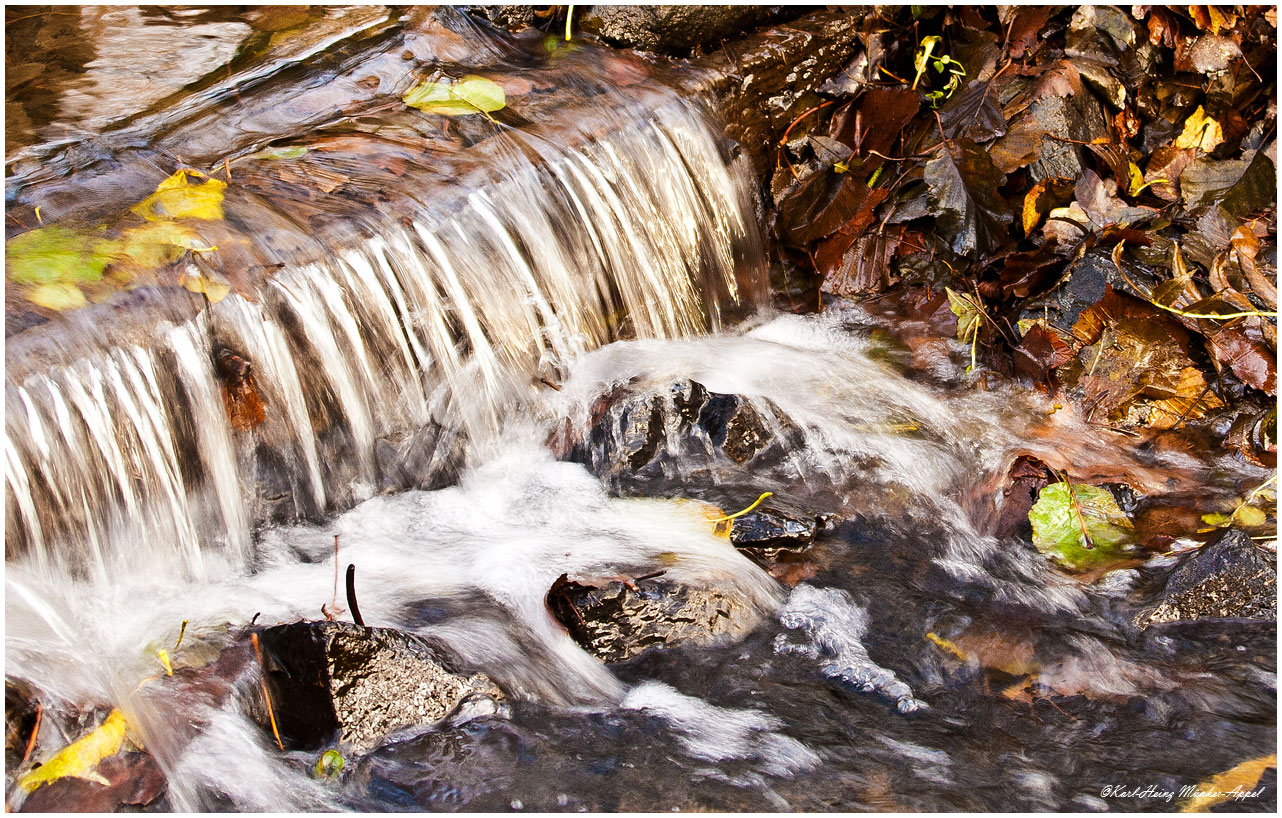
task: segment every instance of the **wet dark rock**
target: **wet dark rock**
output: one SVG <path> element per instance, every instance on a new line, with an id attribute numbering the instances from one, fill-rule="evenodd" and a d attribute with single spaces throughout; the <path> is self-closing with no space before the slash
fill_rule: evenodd
<path id="1" fill-rule="evenodd" d="M 813 13 L 721 45 L 694 61 L 695 67 L 709 70 L 707 77 L 692 72 L 680 80 L 685 93 L 712 96 L 726 126 L 726 135 L 740 144 L 758 177 L 768 177 L 774 166 L 776 144 L 792 121 L 821 99 L 815 90 L 845 67 L 859 49 L 859 29 L 868 7 L 845 7 Z"/>
<path id="2" fill-rule="evenodd" d="M 743 463 L 750 459 L 769 442 L 771 435 L 758 412 L 744 397 L 732 395 L 711 394 L 700 413 L 699 424 L 707 433 L 712 442 L 736 463 Z"/>
<path id="3" fill-rule="evenodd" d="M 624 5 L 597 5 L 576 22 L 583 30 L 595 33 L 612 44 L 672 55 L 681 55 L 700 45 L 740 34 L 780 15 L 778 7 L 758 6 L 716 6 L 666 5 L 646 6 Z"/>
<path id="4" fill-rule="evenodd" d="M 719 590 L 694 588 L 657 576 L 607 582 L 598 587 L 573 581 L 562 575 L 548 593 L 547 604 L 555 616 L 583 648 L 607 663 L 625 661 L 651 649 L 682 644 L 704 646 L 716 643 L 741 629 L 740 617 L 736 616 L 743 606 Z"/>
<path id="5" fill-rule="evenodd" d="M 370 749 L 389 733 L 400 728 L 431 725 L 443 719 L 464 702 L 476 696 L 502 697 L 500 689 L 483 674 L 468 675 L 454 670 L 441 651 L 414 636 L 385 628 L 368 628 L 345 622 L 306 621 L 268 628 L 260 632 L 265 672 L 277 726 L 287 748 L 318 749 L 337 738 L 358 753 Z"/>
<path id="6" fill-rule="evenodd" d="M 562 429 L 549 443 L 560 457 L 586 465 L 596 475 L 616 483 L 628 483 L 712 466 L 762 468 L 771 466 L 800 441 L 801 430 L 769 401 L 754 402 L 742 396 L 710 392 L 700 383 L 682 379 L 663 388 L 633 391 L 621 386 L 598 398 L 591 412 L 589 430 Z"/>
<path id="7" fill-rule="evenodd" d="M 1227 532 L 1212 544 L 1201 549 L 1171 573 L 1156 607 L 1140 615 L 1138 622 L 1144 626 L 1204 619 L 1240 619 L 1276 622 L 1277 614 L 1276 568 L 1263 556 L 1244 532 L 1234 529 Z"/>
<path id="8" fill-rule="evenodd" d="M 469 13 L 486 19 L 502 27 L 515 31 L 535 24 L 537 17 L 535 13 L 536 7 L 528 5 L 475 5 L 468 8 Z"/>
<path id="9" fill-rule="evenodd" d="M 820 515 L 785 498 L 772 495 L 755 509 L 731 521 L 730 540 L 736 547 L 771 550 L 784 549 L 803 549 L 812 542 L 823 524 L 827 515 Z"/>

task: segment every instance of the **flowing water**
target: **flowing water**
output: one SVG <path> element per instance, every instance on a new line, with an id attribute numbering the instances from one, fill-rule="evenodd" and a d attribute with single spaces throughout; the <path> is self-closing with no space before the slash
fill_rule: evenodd
<path id="1" fill-rule="evenodd" d="M 1170 810 L 1163 797 L 1104 797 L 1106 786 L 1177 792 L 1276 746 L 1275 634 L 1273 627 L 1140 633 L 1132 624 L 1147 582 L 1170 568 L 1168 558 L 1088 582 L 1054 571 L 1023 536 L 996 537 L 1003 476 L 1020 454 L 1133 485 L 1142 494 L 1228 498 L 1259 475 L 1229 462 L 1127 447 L 1016 388 L 984 391 L 964 384 L 963 348 L 911 355 L 880 319 L 856 307 L 833 306 L 817 317 L 773 316 L 759 302 L 765 276 L 745 170 L 726 157 L 699 107 L 666 91 L 643 68 L 588 48 L 553 60 L 466 30 L 471 49 L 449 52 L 466 26 L 452 16 L 351 22 L 302 44 L 257 39 L 255 60 L 171 103 L 143 101 L 102 128 L 100 149 L 129 159 L 87 171 L 88 182 L 49 179 L 50 169 L 82 161 L 48 133 L 10 165 L 19 171 L 11 210 L 46 201 L 47 212 L 91 224 L 110 210 L 93 192 L 136 185 L 142 196 L 168 173 L 158 158 L 181 143 L 187 162 L 231 154 L 224 246 L 249 248 L 234 260 L 257 271 L 241 292 L 199 310 L 162 292 L 30 326 L 13 333 L 6 356 L 6 674 L 39 689 L 52 729 L 73 730 L 74 713 L 88 706 L 123 709 L 169 781 L 163 805 L 176 810 Z M 318 617 L 336 595 L 338 563 L 357 565 L 361 609 L 367 624 L 400 628 L 445 644 L 466 665 L 489 674 L 510 697 L 497 711 L 455 714 L 446 724 L 393 737 L 349 764 L 338 781 L 317 780 L 314 754 L 281 752 L 252 719 L 252 669 L 227 697 L 136 695 L 189 621 L 177 664 L 202 664 L 255 617 L 260 624 Z M 584 439 L 600 396 L 694 379 L 713 392 L 745 396 L 789 446 L 751 467 L 678 453 L 645 479 L 602 480 L 547 445 L 563 433 Z M 580 648 L 550 614 L 544 597 L 561 574 L 592 578 L 663 573 L 684 585 L 717 589 L 736 601 L 737 635 L 708 648 L 674 645 L 607 667 Z M 325 121 L 310 94 L 377 75 L 402 92 L 409 78 L 388 79 L 403 53 L 448 53 L 468 70 L 548 87 L 543 107 L 512 105 L 523 120 L 438 125 L 366 97 Z M 715 534 L 703 503 L 728 506 L 771 490 L 837 516 L 780 581 Z M 323 139 L 297 160 L 251 157 L 302 132 L 270 131 L 267 112 L 286 102 Z M 251 34 L 202 17 L 214 52 Z M 222 257 L 194 259 L 199 274 L 233 279 L 240 268 Z M 1274 773 L 1263 795 L 1238 806 L 1269 811 L 1276 803 Z M 334 38 L 352 37 L 368 56 L 354 67 Z M 431 146 L 432 162 L 404 153 L 411 133 Z M 225 105 L 232 120 L 212 135 L 201 125 Z M 60 114 L 84 125 L 84 97 Z M 319 177 L 343 195 L 312 196 Z M 264 418 L 246 421 L 248 390 Z"/>

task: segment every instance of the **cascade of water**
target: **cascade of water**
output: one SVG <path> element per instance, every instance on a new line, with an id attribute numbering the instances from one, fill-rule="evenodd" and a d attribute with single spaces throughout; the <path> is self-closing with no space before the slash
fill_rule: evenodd
<path id="1" fill-rule="evenodd" d="M 527 401 L 541 378 L 551 378 L 575 357 L 618 336 L 670 338 L 718 327 L 724 307 L 744 306 L 763 272 L 745 179 L 728 166 L 711 131 L 693 106 L 670 98 L 651 112 L 623 105 L 618 128 L 606 136 L 567 147 L 518 131 L 491 139 L 505 160 L 497 181 L 465 192 L 452 212 L 410 200 L 398 220 L 382 220 L 371 234 L 280 270 L 251 298 L 236 293 L 188 320 L 161 324 L 136 346 L 64 353 L 57 366 L 11 374 L 6 385 L 7 552 L 53 567 L 99 575 L 141 548 L 179 550 L 189 571 L 200 573 L 202 548 L 226 549 L 241 559 L 249 555 L 256 521 L 318 518 L 386 488 L 430 485 L 457 463 L 459 439 L 476 448 L 492 438 L 508 408 Z M 261 417 L 236 409 L 241 398 L 262 403 Z"/>

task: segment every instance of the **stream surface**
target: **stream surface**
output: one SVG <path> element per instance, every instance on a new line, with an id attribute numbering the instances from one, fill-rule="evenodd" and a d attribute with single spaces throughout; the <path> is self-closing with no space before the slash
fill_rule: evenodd
<path id="1" fill-rule="evenodd" d="M 147 192 L 169 172 L 161 159 L 179 143 L 209 171 L 228 156 L 251 194 L 228 194 L 227 230 L 252 242 L 242 257 L 194 260 L 210 276 L 251 258 L 254 285 L 211 305 L 135 299 L 150 324 L 117 331 L 74 316 L 21 318 L 7 356 L 5 674 L 39 690 L 54 728 L 75 733 L 79 709 L 121 707 L 169 780 L 160 807 L 176 810 L 295 811 L 1171 811 L 1184 789 L 1276 748 L 1276 628 L 1271 623 L 1141 631 L 1132 622 L 1175 559 L 1146 553 L 1142 565 L 1083 580 L 1055 570 L 1023 533 L 994 536 L 1006 473 L 1019 455 L 1132 485 L 1144 503 L 1169 496 L 1228 501 L 1260 475 L 1235 461 L 1136 447 L 1017 387 L 977 388 L 964 371 L 969 349 L 953 341 L 919 346 L 884 318 L 840 302 L 811 317 L 777 315 L 762 305 L 765 271 L 745 169 L 728 157 L 702 111 L 626 60 L 590 48 L 552 59 L 445 18 L 413 23 L 382 12 L 256 24 L 208 10 L 183 20 L 125 9 L 84 17 L 94 25 L 198 31 L 191 79 L 167 72 L 122 108 L 99 104 L 116 56 L 80 60 L 57 111 L 27 107 L 30 124 L 10 157 L 12 213 L 44 200 L 50 213 L 91 224 L 112 210 L 106 190 Z M 342 597 L 337 568 L 354 563 L 364 622 L 428 636 L 510 694 L 499 709 L 392 736 L 328 781 L 313 776 L 316 753 L 279 752 L 241 695 L 213 706 L 201 696 L 148 709 L 132 695 L 187 623 L 178 666 L 208 663 L 242 626 L 317 618 Z M 614 483 L 555 456 L 548 441 L 561 432 L 587 438 L 600 395 L 655 390 L 686 379 L 757 405 L 787 449 L 751 466 L 675 457 L 644 478 Z M 669 645 L 608 667 L 584 651 L 552 616 L 544 600 L 558 576 L 640 577 L 660 571 L 671 580 L 734 598 L 746 635 L 708 647 Z M 506 121 L 446 123 L 386 105 L 417 76 L 383 74 L 384 95 L 360 99 L 335 37 L 381 72 L 412 51 L 421 63 L 520 79 L 538 99 Z M 703 500 L 732 511 L 770 489 L 836 521 L 774 576 L 713 531 Z M 249 429 L 227 416 L 223 352 L 252 362 L 268 419 Z M 254 153 L 316 131 L 348 140 L 296 179 Z M 1237 809 L 1275 811 L 1277 773 L 1271 769 Z M 315 198 L 307 191 L 325 168 L 347 177 L 347 194 Z M 340 110 L 309 107 L 312 91 L 354 94 Z M 203 126 L 237 94 L 244 107 L 212 132 Z M 89 147 L 65 142 L 70 126 L 103 134 Z M 100 157 L 83 178 L 64 173 L 88 151 Z M 292 103 L 290 128 L 267 120 L 281 103 Z M 403 151 L 423 138 L 432 161 Z"/>

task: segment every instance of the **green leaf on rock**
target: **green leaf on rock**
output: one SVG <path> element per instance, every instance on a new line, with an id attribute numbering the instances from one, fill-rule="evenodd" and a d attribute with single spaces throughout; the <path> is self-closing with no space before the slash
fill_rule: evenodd
<path id="1" fill-rule="evenodd" d="M 425 81 L 417 85 L 404 95 L 403 100 L 407 105 L 426 112 L 450 116 L 457 116 L 478 113 L 487 114 L 504 108 L 506 104 L 505 92 L 501 86 L 489 79 L 474 75 L 469 75 L 457 80 L 446 78 Z"/>
<path id="2" fill-rule="evenodd" d="M 111 259 L 113 243 L 103 239 L 100 232 L 80 230 L 55 225 L 31 230 L 6 242 L 6 270 L 8 279 L 14 283 L 23 285 L 68 284 L 97 281 L 102 277 L 104 269 Z"/>
<path id="3" fill-rule="evenodd" d="M 1102 566 L 1127 558 L 1134 539 L 1134 526 L 1108 490 L 1088 485 L 1074 485 L 1070 494 L 1069 485 L 1061 482 L 1043 487 L 1028 516 L 1033 529 L 1033 541 L 1038 550 L 1069 570 L 1080 571 Z"/>

